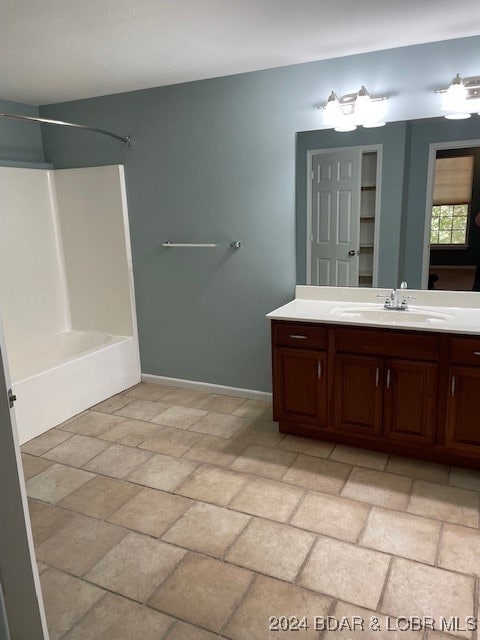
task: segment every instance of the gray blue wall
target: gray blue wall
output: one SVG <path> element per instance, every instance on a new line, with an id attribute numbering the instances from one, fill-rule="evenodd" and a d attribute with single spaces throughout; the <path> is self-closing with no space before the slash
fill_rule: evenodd
<path id="1" fill-rule="evenodd" d="M 43 146 L 40 125 L 31 123 L 26 123 L 10 120 L 0 118 L 0 166 L 43 166 L 44 160 Z M 38 117 L 39 113 L 39 108 L 14 102 L 0 100 L 0 112 L 10 113 Z"/>
<path id="2" fill-rule="evenodd" d="M 322 116 L 314 106 L 325 101 L 332 88 L 340 95 L 357 90 L 363 82 L 372 94 L 390 95 L 388 120 L 392 121 L 440 115 L 439 98 L 431 90 L 447 84 L 459 70 L 464 76 L 478 73 L 480 37 L 475 37 L 372 53 L 216 79 L 41 107 L 41 115 L 73 120 L 132 135 L 134 143 L 130 150 L 93 134 L 48 127 L 43 130 L 45 158 L 59 168 L 124 162 L 126 171 L 143 372 L 268 391 L 270 387 L 269 329 L 263 314 L 293 298 L 296 278 L 295 234 L 295 132 L 319 129 Z M 165 250 L 159 245 L 165 240 L 208 242 L 225 242 L 239 239 L 245 244 L 237 253 L 224 250 Z M 399 214 L 392 214 L 394 229 L 400 228 Z"/>

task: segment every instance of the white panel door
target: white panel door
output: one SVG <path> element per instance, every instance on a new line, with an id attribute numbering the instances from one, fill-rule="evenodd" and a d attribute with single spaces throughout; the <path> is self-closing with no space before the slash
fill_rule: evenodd
<path id="1" fill-rule="evenodd" d="M 361 173 L 361 149 L 352 148 L 344 151 L 325 154 L 317 154 L 312 157 L 312 179 L 310 277 L 311 285 L 358 286 L 359 276 L 360 197 Z"/>
<path id="2" fill-rule="evenodd" d="M 7 391 L 10 387 L 10 380 L 1 320 L 0 323 L 0 526 L 0 640 L 48 640 L 48 636 L 38 573 L 34 550 L 20 450 L 16 428 L 14 410 Z"/>

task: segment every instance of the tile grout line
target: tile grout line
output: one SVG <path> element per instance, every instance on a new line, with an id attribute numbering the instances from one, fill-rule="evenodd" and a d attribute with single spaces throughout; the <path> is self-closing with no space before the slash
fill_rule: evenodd
<path id="1" fill-rule="evenodd" d="M 175 565 L 171 568 L 160 582 L 156 586 L 152 591 L 147 598 L 142 604 L 154 610 L 160 611 L 160 609 L 156 609 L 151 603 L 156 594 L 160 591 L 165 584 L 170 578 L 177 569 L 179 569 L 182 564 L 186 562 L 187 558 L 193 553 L 189 549 L 184 554 Z M 172 615 L 165 612 L 162 613 L 167 613 L 167 615 Z"/>
<path id="2" fill-rule="evenodd" d="M 377 611 L 382 612 L 382 608 L 385 597 L 385 594 L 387 587 L 391 574 L 393 568 L 393 564 L 395 556 L 390 556 L 389 564 L 387 569 L 382 587 L 377 604 L 374 610 Z"/>
<path id="3" fill-rule="evenodd" d="M 397 558 L 418 564 L 429 568 L 433 568 L 457 575 L 475 578 L 474 574 L 469 574 L 451 569 L 446 569 L 420 560 L 398 555 L 378 549 L 364 546 L 352 541 L 334 537 L 334 536 L 314 531 L 261 516 L 231 509 L 223 506 L 213 504 L 220 508 L 224 508 L 235 513 L 241 513 L 250 517 L 249 522 L 245 525 L 245 529 L 249 525 L 252 520 L 256 518 L 260 520 L 264 520 L 274 524 L 290 527 L 301 532 L 305 532 L 310 533 L 315 536 L 314 542 L 307 555 L 310 556 L 316 543 L 319 538 L 325 538 L 348 545 L 355 548 L 360 548 L 372 551 L 394 559 Z M 184 551 L 201 555 L 217 560 L 222 561 L 219 557 L 208 553 L 204 551 L 199 551 L 168 541 L 162 539 L 164 534 L 163 532 L 160 536 L 155 536 L 124 525 L 119 525 L 107 520 L 79 513 L 65 507 L 58 506 L 58 508 L 71 513 L 105 522 L 119 528 L 125 529 L 127 533 L 136 533 L 147 537 L 151 539 L 165 543 Z M 229 564 L 255 572 L 268 577 L 290 583 L 289 581 L 269 574 L 258 571 L 230 561 L 227 561 Z M 199 500 L 191 499 L 194 503 L 207 504 L 212 504 Z M 44 541 L 45 542 L 59 531 L 61 527 Z M 185 511 L 176 519 L 175 524 L 184 515 Z M 106 551 L 105 555 L 119 543 L 115 543 L 112 548 Z M 57 506 L 50 503 L 46 503 L 39 501 L 50 506 Z M 190 505 L 186 511 L 190 509 L 194 505 Z M 70 574 L 76 577 L 80 577 L 74 574 Z M 58 569 L 64 572 L 64 569 Z M 104 557 L 103 555 L 98 562 Z M 115 513 L 114 511 L 109 517 Z M 91 570 L 89 568 L 87 572 Z"/>
<path id="4" fill-rule="evenodd" d="M 327 610 L 327 616 L 333 616 L 335 610 L 339 601 L 338 600 L 338 599 L 333 598 Z M 327 633 L 326 629 L 320 631 L 318 637 L 317 635 L 317 640 L 323 640 Z"/>
<path id="5" fill-rule="evenodd" d="M 254 585 L 258 578 L 258 574 L 256 572 L 252 572 L 252 576 L 250 580 L 249 584 L 242 595 L 234 606 L 231 612 L 227 617 L 224 623 L 220 628 L 218 635 L 226 633 L 228 626 L 247 598 Z"/>
<path id="6" fill-rule="evenodd" d="M 164 540 L 164 536 L 181 520 L 184 516 L 196 506 L 196 502 L 192 500 L 192 504 L 191 504 L 171 523 L 167 527 L 161 534 L 160 536 L 152 536 L 152 538 L 169 544 L 173 544 L 171 542 Z M 143 534 L 144 532 L 140 531 L 139 533 Z M 144 534 L 147 535 L 149 534 Z"/>
<path id="7" fill-rule="evenodd" d="M 171 545 L 184 551 L 184 553 L 159 582 L 154 585 L 154 586 L 148 595 L 141 603 L 143 606 L 147 606 L 147 602 L 148 604 L 173 574 L 180 566 L 188 555 L 189 555 L 190 551 L 181 548 L 176 545 Z M 165 542 L 163 544 L 171 544 Z"/>
<path id="8" fill-rule="evenodd" d="M 175 489 L 172 489 L 172 490 L 168 492 L 171 493 L 176 496 L 176 492 L 180 489 L 180 486 Z M 399 512 L 400 513 L 410 513 L 404 510 L 402 511 L 395 509 L 390 509 L 390 510 Z M 204 465 L 201 464 L 197 465 L 197 469 L 200 468 L 207 466 L 207 467 L 210 465 L 203 464 Z M 181 482 L 181 484 L 182 484 L 187 481 L 188 478 Z M 176 458 L 173 456 L 166 456 L 174 459 Z M 243 487 L 241 487 L 238 491 L 239 494 Z M 217 468 L 216 467 L 216 465 L 211 465 L 209 466 Z M 189 477 L 193 474 L 195 470 L 193 470 Z M 249 476 L 253 477 L 253 474 L 248 474 Z M 248 482 L 248 476 L 245 482 L 245 483 Z M 372 503 L 364 503 L 366 504 L 370 505 Z M 467 526 L 468 528 L 468 525 L 459 525 L 462 526 Z M 436 521 L 438 521 L 432 518 L 431 518 L 432 520 Z M 363 501 L 356 501 L 361 502 L 363 503 Z M 419 515 L 417 514 L 411 514 L 414 515 Z M 243 475 L 247 476 L 247 474 L 245 474 Z M 124 480 L 128 482 L 130 481 L 126 480 Z M 106 476 L 109 477 L 113 477 L 111 476 Z M 137 483 L 132 483 L 135 484 L 139 484 Z M 146 486 L 144 485 L 139 485 L 142 486 Z M 319 492 L 322 493 L 326 493 L 324 492 Z M 133 447 L 131 448 L 135 448 L 137 447 Z M 42 456 L 38 456 L 36 457 L 40 457 Z M 62 463 L 58 463 L 56 464 L 60 464 Z M 77 467 L 73 467 L 74 469 Z M 330 495 L 332 494 L 328 494 L 326 495 Z M 152 488 L 156 489 L 155 487 Z M 259 477 L 262 478 L 262 476 Z M 75 490 L 76 489 L 72 490 L 75 491 Z M 84 463 L 87 464 L 89 463 Z M 69 465 L 64 465 L 67 466 Z M 219 467 L 222 468 L 224 467 Z M 264 518 L 267 519 L 269 518 Z M 142 462 L 141 464 L 143 464 Z M 290 484 L 289 482 L 288 484 Z M 296 484 L 295 486 L 297 486 Z M 442 484 L 441 486 L 443 486 Z M 334 493 L 333 495 L 335 495 Z M 67 497 L 66 495 L 65 497 Z M 228 504 L 230 504 L 229 502 Z M 470 526 L 469 528 L 471 528 Z M 133 474 L 133 471 L 132 472 Z"/>
<path id="9" fill-rule="evenodd" d="M 321 596 L 329 599 L 337 604 L 342 603 L 354 607 L 364 608 L 369 611 L 383 615 L 390 615 L 381 610 L 383 596 L 389 578 L 391 565 L 396 557 L 391 557 L 380 599 L 376 607 L 372 609 L 359 604 L 355 602 L 346 600 L 342 598 L 304 586 L 255 570 L 250 569 L 234 563 L 227 563 L 204 553 L 187 550 L 186 554 L 178 563 L 174 569 L 178 568 L 188 555 L 196 555 L 212 559 L 227 565 L 236 567 L 253 574 L 252 582 L 259 576 L 301 589 L 315 596 Z M 147 602 L 143 603 L 130 597 L 114 591 L 110 588 L 101 586 L 87 579 L 50 565 L 45 565 L 48 567 L 64 573 L 85 583 L 105 591 L 111 594 L 124 598 L 140 606 L 145 606 L 150 609 L 200 628 L 212 632 L 212 631 L 188 620 L 171 614 L 161 609 L 157 609 Z M 163 585 L 165 581 L 164 579 L 157 588 L 157 593 Z M 91 608 L 92 608 L 98 603 L 94 603 Z M 451 639 L 453 640 L 453 636 L 448 635 Z M 455 574 L 464 576 L 466 574 Z"/>
<path id="10" fill-rule="evenodd" d="M 250 515 L 247 520 L 245 524 L 227 547 L 226 549 L 219 559 L 230 564 L 234 564 L 230 562 L 226 559 L 232 549 L 238 541 L 239 539 L 247 529 L 254 520 L 254 516 Z"/>
<path id="11" fill-rule="evenodd" d="M 36 457 L 44 457 L 46 453 L 48 453 L 58 446 L 69 440 L 76 435 L 75 432 L 65 431 L 67 430 L 61 430 L 64 433 L 70 433 L 70 436 L 60 443 L 58 443 L 51 447 L 47 449 L 40 454 L 35 453 L 35 454 L 30 453 L 27 451 L 23 451 L 22 448 L 26 445 L 28 445 L 31 441 L 37 439 L 35 438 L 28 441 L 20 446 L 21 453 L 25 453 L 26 455 L 30 455 Z M 56 430 L 60 430 L 56 427 L 53 427 L 44 433 L 48 433 L 54 429 Z M 45 434 L 40 434 L 39 438 L 40 437 Z"/>
<path id="12" fill-rule="evenodd" d="M 296 525 L 292 525 L 292 521 L 302 505 L 304 504 L 305 500 L 306 499 L 309 492 L 310 491 L 306 488 L 305 487 L 303 493 L 300 497 L 296 505 L 285 522 L 285 524 L 287 524 L 291 526 L 295 526 Z"/>
<path id="13" fill-rule="evenodd" d="M 117 479 L 144 488 L 149 488 L 171 494 L 172 495 L 180 495 L 192 499 L 184 494 L 179 493 L 182 487 L 191 477 L 197 470 L 204 468 L 210 468 L 229 471 L 230 472 L 245 477 L 245 483 L 239 488 L 237 493 L 234 497 L 242 490 L 250 479 L 254 479 L 275 481 L 273 479 L 255 475 L 247 472 L 243 472 L 207 463 L 197 463 L 196 468 L 192 470 L 188 477 L 181 481 L 177 487 L 171 490 L 159 489 L 150 485 L 145 485 L 128 479 L 128 475 L 126 478 L 119 478 L 115 476 L 111 476 L 104 473 L 96 472 L 92 472 L 85 469 L 76 467 L 62 463 L 55 463 L 69 468 L 95 474 L 102 477 Z M 317 490 L 307 488 L 307 491 L 312 491 L 319 494 L 352 500 L 360 504 L 365 504 L 371 508 L 380 506 L 382 508 L 399 513 L 412 515 L 426 519 L 435 522 L 449 522 L 447 521 L 439 520 L 430 516 L 423 516 L 407 511 L 408 506 L 404 509 L 400 509 L 368 502 L 354 498 L 347 498 L 340 494 Z M 47 504 L 56 505 L 62 500 L 67 497 L 76 490 L 74 488 L 70 493 L 65 496 L 58 502 L 49 502 L 45 500 L 40 500 L 40 502 L 44 502 Z M 131 473 L 135 471 L 146 462 L 156 455 L 153 453 L 148 459 L 140 463 Z M 289 486 L 293 486 L 305 489 L 305 486 L 295 484 L 285 481 Z M 465 524 L 455 523 L 459 526 L 463 526 L 467 528 L 477 530 L 477 527 L 473 527 Z M 218 504 L 203 500 L 202 501 L 208 504 Z M 234 498 L 232 498 L 227 504 L 229 509 L 230 504 Z M 178 459 L 177 457 L 171 456 L 165 456 L 174 459 Z M 94 478 L 92 478 L 83 484 L 85 484 Z M 81 485 L 76 489 L 80 488 L 85 485 Z M 276 481 L 281 483 L 283 481 L 277 480 Z M 129 448 L 136 449 L 136 447 L 131 447 Z M 34 497 L 32 498 L 37 500 L 39 499 Z M 128 445 L 120 445 L 124 447 Z M 163 456 L 167 454 L 159 454 Z M 352 471 L 357 467 L 353 467 Z M 256 514 L 248 514 L 252 516 Z M 216 505 L 219 506 L 226 506 L 224 505 Z M 277 522 L 279 521 L 271 520 Z"/>
<path id="14" fill-rule="evenodd" d="M 338 495 L 344 497 L 343 494 L 344 489 L 345 489 L 347 484 L 350 480 L 352 475 L 353 475 L 355 469 L 359 467 L 352 466 L 352 467 L 346 477 L 340 490 L 339 491 Z"/>
<path id="15" fill-rule="evenodd" d="M 314 534 L 314 537 L 312 541 L 311 545 L 306 554 L 305 557 L 292 580 L 292 584 L 304 588 L 304 586 L 299 584 L 298 582 L 305 567 L 308 562 L 309 561 L 314 549 L 317 545 L 319 538 L 319 534 Z"/>
<path id="16" fill-rule="evenodd" d="M 395 557 L 391 556 L 387 573 L 380 598 L 378 604 L 377 602 L 377 607 L 383 606 L 382 600 L 384 597 L 384 592 L 386 588 L 389 576 L 389 572 L 393 563 L 394 558 Z M 437 543 L 436 555 L 438 555 L 441 543 L 441 537 L 443 534 L 443 530 L 445 525 L 445 521 L 439 520 L 432 517 L 427 519 L 432 521 L 439 522 L 441 528 L 439 536 Z M 226 468 L 219 465 L 209 463 L 205 463 L 201 464 L 201 461 L 196 468 L 192 471 L 190 475 L 191 475 L 198 469 L 205 467 L 218 468 L 216 467 L 222 468 Z M 246 476 L 245 482 L 242 486 L 238 491 L 236 495 L 241 492 L 248 481 L 252 478 L 258 477 L 260 479 L 265 479 L 261 476 L 256 476 L 247 472 L 244 472 Z M 298 503 L 294 511 L 294 514 L 303 502 L 308 492 L 308 490 L 303 487 L 304 491 L 304 495 L 300 498 Z M 475 599 L 474 612 L 477 607 L 478 605 L 477 599 L 478 601 L 478 581 L 476 578 L 475 583 Z M 406 509 L 408 509 L 408 505 L 409 505 L 413 490 L 414 481 L 416 481 L 419 479 L 412 478 L 409 476 L 412 481 L 410 487 L 410 493 L 409 491 L 410 496 Z M 178 495 L 175 493 L 186 480 L 185 480 L 175 489 L 170 490 L 172 491 L 166 491 L 161 489 L 159 490 L 172 495 Z M 388 510 L 400 513 L 409 513 L 408 510 L 391 509 L 390 507 L 381 507 Z M 52 449 L 48 449 L 47 451 L 40 455 L 34 454 L 27 454 L 41 459 L 49 460 L 43 456 L 47 453 Z M 120 481 L 124 481 L 129 484 L 142 487 L 148 487 L 148 485 L 141 485 L 137 483 L 132 482 L 125 479 L 119 479 Z M 370 502 L 365 504 L 369 504 L 370 510 L 368 513 L 367 517 L 364 522 L 364 527 L 374 507 Z M 136 496 L 131 496 L 133 497 L 129 498 L 112 512 L 108 517 L 112 515 L 119 509 L 127 502 Z M 255 575 L 269 575 L 267 574 L 263 574 L 254 570 L 247 569 L 254 574 L 251 585 L 255 579 Z M 229 509 L 233 512 L 237 512 L 241 513 L 240 511 L 232 509 L 229 505 L 233 501 L 233 497 L 229 502 L 227 507 L 223 506 L 220 508 L 225 508 Z M 175 522 L 182 518 L 184 514 L 196 503 L 194 501 L 187 509 L 184 513 L 179 516 Z M 280 578 L 272 578 L 272 576 L 267 576 L 272 579 L 279 580 L 288 584 L 292 584 L 288 581 L 284 580 Z M 282 524 L 288 524 L 288 526 L 294 526 L 289 522 L 293 516 L 293 512 L 287 522 Z M 207 554 L 200 554 L 203 555 L 207 555 L 207 557 L 212 557 L 220 561 L 223 561 L 215 556 L 210 556 Z M 420 564 L 427 564 L 422 562 L 410 559 L 408 560 Z M 182 456 L 170 456 L 167 454 L 163 454 L 169 457 L 176 458 L 182 458 Z M 354 468 L 364 468 L 353 465 L 350 471 L 350 475 Z M 174 618 L 171 626 L 169 629 L 173 628 L 176 623 Z M 245 527 L 245 529 L 253 519 L 251 516 Z M 192 550 L 187 550 L 185 555 L 187 555 L 189 551 L 192 553 L 199 553 Z M 182 561 L 183 557 L 174 568 L 172 571 L 176 569 Z M 78 512 L 66 508 L 66 511 L 76 513 Z M 444 483 L 432 483 L 440 486 L 444 486 Z M 196 500 L 196 502 L 201 504 L 205 502 L 202 500 Z M 266 518 L 262 516 L 258 516 L 262 519 L 266 520 L 270 520 L 270 518 Z M 309 550 L 309 554 L 315 544 L 315 538 L 312 544 L 312 548 Z M 321 534 L 322 536 L 330 538 L 337 539 L 330 536 L 326 536 L 325 534 Z M 152 536 L 154 539 L 161 540 L 161 537 Z M 270 445 L 259 444 L 258 446 L 268 447 Z M 93 477 L 103 477 L 102 474 L 97 474 Z M 61 509 L 65 509 L 64 507 L 61 507 L 54 503 L 56 507 Z M 101 597 L 98 602 L 93 604 L 92 608 L 102 600 Z M 459 525 L 461 526 L 465 526 L 468 528 L 474 528 L 467 525 Z M 333 596 L 329 596 L 326 594 L 321 594 L 327 597 L 331 598 Z M 70 437 L 74 436 L 75 432 L 68 432 L 72 434 Z M 422 517 L 417 514 L 411 514 L 417 517 Z M 277 443 L 276 447 L 270 447 L 271 448 L 278 448 L 279 443 Z M 323 494 L 326 492 L 319 492 L 312 490 L 316 492 L 314 493 L 319 493 Z M 115 476 L 106 476 L 104 477 L 115 478 Z M 332 495 L 340 498 L 337 493 Z M 101 557 L 104 557 L 110 551 L 108 551 Z M 227 442 L 231 438 L 224 438 Z M 361 504 L 365 502 L 362 501 L 356 501 Z M 299 452 L 294 460 L 298 459 Z M 463 573 L 459 575 L 465 575 L 470 576 L 470 574 L 463 574 Z M 103 441 L 102 437 L 98 437 L 98 439 Z M 235 563 L 230 563 L 234 566 L 242 566 L 233 564 Z M 31 477 L 35 477 L 40 474 L 36 474 Z M 86 484 L 95 478 L 91 478 Z M 310 457 L 317 458 L 317 456 L 308 456 Z M 241 534 L 242 532 L 237 535 L 237 539 Z M 178 431 L 189 431 L 184 429 Z M 114 442 L 110 444 L 121 444 Z M 78 467 L 71 465 L 74 469 Z M 246 593 L 251 589 L 248 587 Z M 67 442 L 70 438 L 66 438 L 68 439 L 63 442 Z M 401 474 L 390 474 L 393 475 L 403 475 Z M 432 566 L 430 563 L 425 566 Z M 169 528 L 174 525 L 173 524 L 167 529 L 168 532 Z M 207 436 L 210 434 L 201 434 Z M 137 446 L 138 447 L 130 447 L 133 448 L 141 448 Z M 286 470 L 284 475 L 287 473 L 288 469 Z M 300 527 L 299 530 L 305 530 Z M 272 520 L 273 523 L 278 521 Z M 133 600 L 134 603 L 139 601 Z M 278 482 L 282 482 L 282 480 L 278 480 Z M 463 489 L 461 486 L 457 488 Z M 69 493 L 64 497 L 68 497 Z M 358 539 L 356 540 L 360 539 L 361 532 Z M 434 565 L 436 568 L 436 560 Z M 313 592 L 317 594 L 321 592 Z M 124 446 L 131 446 L 129 445 L 121 445 Z M 96 517 L 94 516 L 86 516 L 89 517 Z M 174 429 L 176 427 L 169 427 Z M 401 556 L 394 556 L 397 557 L 403 557 Z M 69 466 L 68 464 L 63 466 Z M 325 494 L 327 495 L 331 495 L 333 494 Z M 165 535 L 165 531 L 162 535 Z M 457 573 L 456 571 L 451 573 Z M 298 588 L 304 588 L 303 586 Z M 112 593 L 116 593 L 113 590 Z M 237 608 L 235 611 L 238 610 L 238 605 Z M 165 632 L 168 634 L 168 630 Z M 249 445 L 247 444 L 246 449 Z M 64 464 L 62 463 L 56 463 L 59 464 Z M 71 492 L 73 493 L 76 489 Z M 76 435 L 81 435 L 80 433 Z M 60 446 L 59 444 L 55 446 Z M 447 486 L 452 486 L 448 484 Z M 43 502 L 42 500 L 38 502 Z M 206 504 L 211 504 L 207 502 Z M 51 504 L 50 502 L 46 504 Z M 144 535 L 149 535 L 145 534 L 141 533 Z M 344 542 L 348 542 L 343 540 L 342 540 Z M 78 578 L 81 580 L 83 578 Z M 124 595 L 120 597 L 125 597 Z M 384 470 L 381 472 L 385 472 Z M 289 485 L 292 483 L 288 483 Z M 231 544 L 234 544 L 235 540 L 234 542 Z M 83 579 L 85 583 L 86 581 Z M 74 626 L 77 624 L 76 622 Z M 267 480 L 269 479 L 264 478 Z M 451 475 L 451 469 L 450 472 Z M 105 520 L 105 518 L 102 519 Z M 380 552 L 385 553 L 386 552 Z M 111 415 L 113 414 L 108 414 Z M 153 423 L 148 423 L 151 424 Z M 90 437 L 92 436 L 87 436 Z M 292 463 L 293 465 L 293 460 Z M 89 462 L 85 463 L 86 464 Z M 293 485 L 296 486 L 298 485 Z M 132 530 L 135 531 L 137 530 Z M 167 543 L 170 544 L 172 543 Z M 176 546 L 178 545 L 173 545 Z M 227 553 L 228 555 L 228 550 Z M 79 576 L 74 576 L 77 577 Z M 358 606 L 360 605 L 355 605 Z"/>
<path id="17" fill-rule="evenodd" d="M 361 542 L 362 539 L 368 525 L 370 518 L 375 507 L 376 506 L 371 506 L 371 507 L 368 511 L 364 520 L 357 536 L 355 540 L 355 544 L 360 546 L 360 545 L 364 548 L 371 548 L 369 547 L 364 547 L 364 546 Z"/>
<path id="18" fill-rule="evenodd" d="M 187 458 L 187 454 L 191 452 L 192 449 L 198 448 L 202 443 L 205 440 L 209 437 L 222 437 L 220 436 L 213 436 L 209 434 L 204 434 L 202 439 L 197 443 L 190 445 L 184 453 L 177 457 L 184 459 L 202 463 L 206 463 L 201 460 L 197 460 L 194 458 Z M 241 455 L 245 452 L 249 445 L 250 444 L 246 443 L 244 448 L 241 453 L 237 454 L 237 456 L 234 456 L 235 458 Z M 229 455 L 233 456 L 233 454 L 224 453 L 225 455 Z M 229 439 L 224 439 L 228 442 L 229 442 Z M 228 464 L 225 468 L 229 468 Z M 219 452 L 214 452 L 217 453 Z M 225 452 L 220 452 L 223 453 Z"/>
<path id="19" fill-rule="evenodd" d="M 354 467 L 352 468 L 368 469 L 372 471 L 378 471 L 382 473 L 386 473 L 390 475 L 394 475 L 409 478 L 414 482 L 416 481 L 429 482 L 433 484 L 437 484 L 443 487 L 448 486 L 452 486 L 447 483 L 436 482 L 427 480 L 422 480 L 413 476 L 405 474 L 397 473 L 393 473 L 385 468 L 381 470 L 371 467 L 363 466 L 358 464 L 341 462 L 346 465 Z M 135 420 L 140 422 L 144 422 L 153 426 L 154 427 L 162 427 L 174 429 L 181 431 L 193 432 L 190 428 L 184 429 L 167 425 L 162 425 L 145 420 L 140 419 L 136 418 L 129 418 L 117 415 L 118 414 L 104 414 L 106 415 L 110 415 L 113 417 L 118 417 L 124 420 Z M 319 456 L 312 456 L 307 453 L 305 453 L 290 451 L 292 453 L 296 453 L 298 458 L 298 455 L 305 455 L 309 457 L 316 458 L 329 459 L 335 448 L 334 447 L 327 457 Z M 278 447 L 279 443 L 272 446 L 265 444 L 253 442 L 249 443 L 258 446 L 274 449 L 278 449 L 280 451 L 284 451 Z M 123 444 L 123 446 L 128 446 L 132 448 L 142 448 L 139 446 L 134 446 L 126 444 L 121 443 L 121 441 L 106 441 L 115 444 Z M 194 432 L 204 436 L 212 435 L 214 437 L 224 437 L 211 434 L 199 432 Z M 234 437 L 236 432 L 230 436 L 223 438 L 227 441 L 232 440 Z M 248 426 L 249 423 L 253 422 L 257 422 L 260 420 L 251 419 L 253 420 L 248 419 L 247 424 L 242 426 Z M 462 487 L 452 487 L 455 488 L 462 489 L 468 491 L 477 491 L 470 489 L 466 489 Z M 102 433 L 97 436 L 86 436 L 102 439 Z M 57 427 L 53 427 L 53 429 L 61 429 L 61 424 Z M 177 406 L 183 408 L 190 408 L 188 407 L 183 407 L 180 405 L 170 405 L 173 406 Z M 116 425 L 111 426 L 113 427 L 107 429 L 104 433 L 108 431 Z M 332 459 L 331 462 L 340 462 Z M 222 415 L 231 415 L 229 414 L 219 414 Z M 450 473 L 453 468 L 450 467 Z M 215 412 L 208 412 L 211 413 L 217 413 Z M 91 411 L 91 409 L 85 412 Z M 41 457 L 44 454 L 40 454 Z M 79 435 L 84 435 L 82 434 L 76 434 Z M 70 434 L 71 432 L 67 430 Z M 239 430 L 242 428 L 241 426 Z M 246 448 L 248 448 L 248 444 Z"/>
<path id="20" fill-rule="evenodd" d="M 478 640 L 479 636 L 480 636 L 479 631 L 478 624 L 480 612 L 479 613 L 480 607 L 480 578 L 477 577 L 475 580 L 474 589 L 474 601 L 473 614 L 477 622 L 477 626 L 474 632 L 473 636 L 473 640 Z"/>
<path id="21" fill-rule="evenodd" d="M 90 411 L 101 413 L 115 417 L 124 417 L 114 413 L 110 413 L 106 411 L 97 411 L 94 406 L 90 408 L 53 428 L 58 429 L 62 429 L 62 425 L 67 425 L 72 422 L 86 414 Z M 136 400 L 141 400 L 149 402 L 158 402 L 162 404 L 159 400 L 151 400 L 144 398 L 138 398 L 135 396 L 129 396 L 128 393 L 129 389 L 116 395 L 125 395 L 133 398 Z M 245 418 L 250 422 L 257 422 L 259 421 L 276 422 L 272 419 L 266 420 L 256 417 L 258 418 Z M 465 488 L 458 486 L 449 484 L 449 479 L 445 482 L 434 482 L 436 484 L 440 484 L 443 486 L 452 486 L 458 488 Z M 329 459 L 334 450 L 339 443 L 333 443 L 333 448 L 326 457 L 322 456 L 312 456 L 315 457 L 324 457 L 325 459 Z M 416 478 L 407 474 L 397 472 L 392 475 L 399 475 L 416 479 L 421 480 L 420 478 Z M 148 421 L 136 418 L 129 418 L 125 417 L 124 419 L 136 420 L 149 423 L 153 425 L 157 424 Z M 372 467 L 363 466 L 358 464 L 353 464 L 353 466 L 375 470 L 379 470 Z M 210 411 L 207 410 L 207 413 L 219 413 L 222 415 L 231 415 L 234 417 L 238 417 L 240 416 L 235 416 L 231 413 L 229 414 L 225 414 L 220 412 Z M 188 409 L 195 407 L 190 407 L 183 405 L 177 405 L 173 404 L 169 406 L 175 406 Z M 453 471 L 453 467 L 449 465 L 448 469 L 449 473 L 448 472 L 449 477 Z M 393 473 L 385 469 L 388 465 L 388 459 L 385 468 L 381 470 L 387 473 Z M 278 448 L 281 442 L 271 447 L 272 448 Z M 233 434 L 224 439 L 228 440 L 236 434 Z M 389 459 L 393 457 L 393 454 L 387 454 L 389 457 Z M 189 429 L 178 429 L 183 431 L 187 431 Z M 270 404 L 272 403 L 266 402 L 263 404 Z M 423 480 L 426 482 L 432 482 L 428 480 Z M 168 426 L 166 425 L 155 425 L 158 426 Z M 374 450 L 367 449 L 367 451 L 372 451 Z M 226 396 L 229 397 L 236 397 L 234 396 Z M 249 400 L 244 400 L 245 403 Z M 284 433 L 285 437 L 289 434 L 285 434 Z M 261 445 L 264 446 L 271 446 L 269 445 Z M 210 395 L 216 395 L 214 394 L 207 394 Z M 208 434 L 201 434 L 204 435 L 210 435 Z M 354 448 L 360 448 L 358 447 L 351 447 Z M 182 390 L 184 388 L 178 388 Z M 296 435 L 291 437 L 297 437 Z M 170 427 L 173 428 L 178 428 L 176 427 Z M 348 445 L 342 445 L 345 446 L 350 446 Z"/>
<path id="22" fill-rule="evenodd" d="M 445 525 L 447 523 L 441 522 L 440 525 L 439 533 L 436 546 L 434 561 L 433 566 L 438 567 L 439 567 L 439 563 L 441 550 L 443 542 L 443 538 Z"/>
<path id="23" fill-rule="evenodd" d="M 93 609 L 97 604 L 99 604 L 107 597 L 108 593 L 106 591 L 100 598 L 91 605 L 84 614 L 69 627 L 67 629 L 64 633 L 63 632 L 58 640 L 64 640 L 70 632 L 74 630 L 87 616 Z M 73 576 L 81 580 L 84 582 L 81 578 L 78 578 L 78 576 Z M 66 575 L 71 575 L 70 573 Z M 52 568 L 55 569 L 55 567 Z"/>

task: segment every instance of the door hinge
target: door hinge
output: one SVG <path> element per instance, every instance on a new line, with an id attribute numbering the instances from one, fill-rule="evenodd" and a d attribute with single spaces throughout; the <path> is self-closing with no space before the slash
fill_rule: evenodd
<path id="1" fill-rule="evenodd" d="M 310 242 L 313 242 L 314 241 L 314 237 L 312 232 L 310 235 Z"/>
<path id="2" fill-rule="evenodd" d="M 313 180 L 314 178 L 314 172 L 312 169 L 310 172 L 310 180 Z"/>
<path id="3" fill-rule="evenodd" d="M 9 409 L 13 408 L 15 403 L 17 399 L 16 394 L 15 396 L 12 390 L 13 389 L 9 389 L 7 393 L 8 393 Z"/>

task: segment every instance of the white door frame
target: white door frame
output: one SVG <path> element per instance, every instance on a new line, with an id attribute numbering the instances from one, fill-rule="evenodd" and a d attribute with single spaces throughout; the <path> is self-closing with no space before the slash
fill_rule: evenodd
<path id="1" fill-rule="evenodd" d="M 9 406 L 7 391 L 11 386 L 2 324 L 0 323 L 0 466 L 2 470 L 2 481 L 0 487 L 0 512 L 2 519 L 0 530 L 0 579 L 4 602 L 0 606 L 0 615 L 7 618 L 0 621 L 0 631 L 7 633 L 4 627 L 8 624 L 10 639 L 48 640 L 48 635 L 40 584 L 39 574 L 36 562 L 19 444 L 14 412 Z"/>
<path id="2" fill-rule="evenodd" d="M 378 247 L 379 239 L 381 207 L 381 174 L 383 145 L 379 144 L 377 145 L 362 145 L 324 149 L 307 150 L 306 155 L 307 199 L 306 216 L 307 214 L 306 235 L 306 284 L 310 286 L 312 281 L 311 270 L 311 243 L 310 238 L 312 231 L 312 181 L 310 178 L 313 164 L 312 163 L 313 156 L 321 154 L 327 154 L 345 151 L 352 149 L 359 149 L 361 154 L 369 152 L 377 152 L 376 189 L 375 210 L 374 248 L 373 253 L 373 277 L 372 286 L 376 288 L 378 281 L 378 258 L 379 254 Z"/>
<path id="3" fill-rule="evenodd" d="M 429 148 L 427 175 L 424 234 L 423 251 L 421 289 L 427 289 L 428 285 L 430 262 L 430 245 L 432 209 L 433 203 L 433 194 L 436 152 L 440 150 L 457 149 L 475 147 L 480 147 L 480 139 L 474 139 L 472 140 L 465 140 L 450 142 L 444 142 L 430 143 Z"/>

